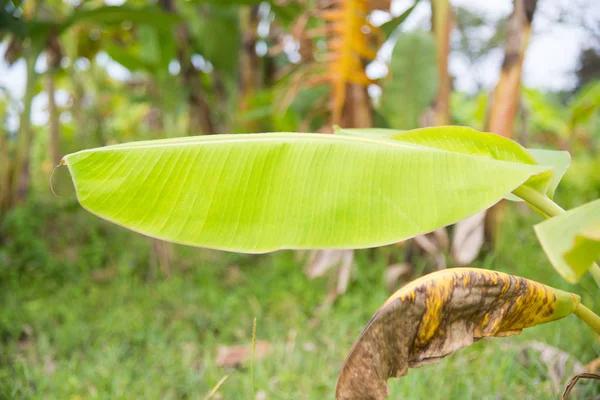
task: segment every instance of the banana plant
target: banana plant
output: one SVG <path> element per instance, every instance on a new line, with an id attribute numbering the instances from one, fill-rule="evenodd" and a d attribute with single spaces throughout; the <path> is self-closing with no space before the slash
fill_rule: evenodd
<path id="1" fill-rule="evenodd" d="M 437 127 L 398 132 L 384 129 L 338 129 L 334 135 L 295 133 L 219 135 L 127 143 L 77 152 L 64 157 L 62 163 L 69 168 L 80 204 L 95 215 L 145 235 L 176 243 L 244 253 L 261 253 L 284 249 L 354 249 L 380 246 L 420 235 L 453 223 L 487 209 L 504 198 L 527 203 L 547 221 L 535 226 L 541 243 L 554 267 L 572 283 L 589 271 L 600 285 L 600 268 L 592 261 L 600 255 L 600 201 L 593 202 L 566 213 L 551 199 L 570 160 L 567 152 L 528 150 L 510 139 L 464 127 Z M 337 399 L 383 399 L 388 395 L 387 378 L 405 375 L 409 368 L 435 361 L 484 337 L 512 335 L 532 326 L 575 315 L 600 335 L 600 317 L 582 304 L 577 294 L 563 292 L 536 282 L 498 272 L 469 268 L 450 269 L 422 277 L 399 290 L 380 307 L 352 348 L 340 373 L 336 395 Z"/>
<path id="2" fill-rule="evenodd" d="M 565 109 L 543 93 L 537 90 L 529 88 L 524 88 L 523 93 L 525 101 L 531 112 L 532 116 L 532 123 L 541 130 L 550 133 L 567 142 L 573 142 L 575 134 L 580 130 L 585 131 L 585 126 L 594 120 L 600 107 L 600 82 L 594 81 L 584 86 L 570 101 Z"/>
<path id="3" fill-rule="evenodd" d="M 53 15 L 54 19 L 47 19 L 48 10 L 44 10 L 43 2 L 34 1 L 21 4 L 11 4 L 0 8 L 0 39 L 9 36 L 5 58 L 10 65 L 21 57 L 26 63 L 26 81 L 23 105 L 19 126 L 10 186 L 5 188 L 3 181 L 0 189 L 11 202 L 4 208 L 10 208 L 23 200 L 29 189 L 30 175 L 31 149 L 34 137 L 31 122 L 31 111 L 37 83 L 40 74 L 34 68 L 39 55 L 46 49 L 49 62 L 53 61 L 52 74 L 59 69 L 61 58 L 60 37 L 71 29 L 85 25 L 108 27 L 120 26 L 123 21 L 129 21 L 141 24 L 172 26 L 181 19 L 176 16 L 167 14 L 153 6 L 144 7 L 116 6 L 103 6 L 92 8 L 86 6 L 76 7 L 64 16 Z M 51 141 L 57 147 L 56 127 Z M 58 123 L 54 119 L 57 115 L 52 115 L 53 122 Z M 49 91 L 52 95 L 53 87 Z"/>

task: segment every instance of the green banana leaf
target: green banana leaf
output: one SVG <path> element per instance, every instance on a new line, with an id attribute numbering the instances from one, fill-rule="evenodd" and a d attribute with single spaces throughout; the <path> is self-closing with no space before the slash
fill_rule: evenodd
<path id="1" fill-rule="evenodd" d="M 541 245 L 557 272 L 569 282 L 577 283 L 584 274 L 591 268 L 594 261 L 600 257 L 600 200 L 596 200 L 561 214 L 536 225 L 534 228 Z"/>
<path id="2" fill-rule="evenodd" d="M 534 157 L 538 164 L 552 167 L 554 172 L 552 182 L 549 186 L 546 195 L 552 199 L 557 188 L 561 180 L 570 166 L 571 162 L 571 157 L 568 151 L 562 151 L 539 149 L 527 149 L 528 152 Z"/>
<path id="3" fill-rule="evenodd" d="M 87 210 L 110 221 L 146 235 L 178 243 L 240 252 L 259 253 L 288 248 L 361 248 L 379 246 L 403 240 L 454 223 L 489 207 L 523 183 L 545 194 L 552 181 L 552 172 L 549 167 L 539 165 L 522 147 L 507 139 L 466 128 L 443 127 L 420 130 L 421 138 L 429 137 L 430 145 L 406 142 L 384 138 L 318 134 L 278 133 L 239 135 L 217 135 L 130 143 L 83 151 L 65 156 L 64 162 L 70 170 L 79 201 Z M 456 134 L 456 140 L 465 142 L 462 151 L 446 149 L 438 143 L 440 134 L 453 138 Z M 476 146 L 478 154 L 469 154 L 466 150 Z M 494 158 L 489 155 L 501 154 L 505 159 Z M 403 133 L 408 138 L 417 131 Z"/>
<path id="4" fill-rule="evenodd" d="M 517 143 L 494 134 L 478 132 L 470 128 L 451 126 L 453 127 L 415 129 L 410 131 L 403 131 L 391 129 L 373 128 L 345 128 L 335 127 L 335 133 L 340 134 L 394 140 L 434 147 L 446 150 L 488 157 L 495 159 L 507 161 L 517 161 L 525 163 L 532 163 L 552 167 L 554 173 L 551 182 L 547 187 L 546 176 L 541 177 L 540 184 L 546 188 L 545 194 L 550 198 L 552 198 L 559 183 L 569 167 L 571 161 L 570 154 L 565 151 L 561 151 L 537 149 L 525 149 Z M 517 197 L 509 193 L 506 198 L 513 201 L 522 201 Z"/>

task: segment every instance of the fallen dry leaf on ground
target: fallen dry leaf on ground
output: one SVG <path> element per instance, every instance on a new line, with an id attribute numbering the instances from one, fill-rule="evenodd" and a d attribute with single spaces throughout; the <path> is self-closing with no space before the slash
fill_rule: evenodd
<path id="1" fill-rule="evenodd" d="M 554 388 L 557 393 L 560 390 L 564 382 L 563 382 L 568 375 L 581 373 L 585 371 L 585 367 L 579 360 L 569 353 L 556 347 L 549 345 L 549 344 L 536 341 L 531 341 L 525 343 L 520 346 L 524 356 L 527 357 L 527 351 L 532 350 L 538 353 L 539 360 L 546 366 L 548 376 L 552 382 Z"/>
<path id="2" fill-rule="evenodd" d="M 240 367 L 249 362 L 252 356 L 252 344 L 247 345 L 229 346 L 219 346 L 216 360 L 216 364 L 221 367 Z M 264 341 L 256 341 L 254 355 L 254 360 L 257 361 L 265 357 L 271 349 L 271 343 Z"/>
<path id="3" fill-rule="evenodd" d="M 454 268 L 435 272 L 415 280 L 399 290 L 389 298 L 371 320 L 353 346 L 341 370 L 336 391 L 336 400 L 363 399 L 383 400 L 388 394 L 387 378 L 405 376 L 410 368 L 437 362 L 441 358 L 484 337 L 515 335 L 525 328 L 562 318 L 572 313 L 579 302 L 579 297 L 523 278 L 494 271 L 470 268 Z"/>

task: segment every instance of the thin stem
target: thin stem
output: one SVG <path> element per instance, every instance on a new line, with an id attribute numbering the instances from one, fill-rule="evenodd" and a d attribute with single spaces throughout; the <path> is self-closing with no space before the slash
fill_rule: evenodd
<path id="1" fill-rule="evenodd" d="M 593 263 L 592 267 L 589 270 L 590 273 L 596 282 L 599 287 L 600 287 L 600 268 L 597 263 Z"/>
<path id="2" fill-rule="evenodd" d="M 585 306 L 583 304 L 579 303 L 575 309 L 573 313 L 584 322 L 589 326 L 600 336 L 600 317 Z"/>
<path id="3" fill-rule="evenodd" d="M 546 218 L 550 218 L 565 212 L 566 211 L 546 196 L 531 188 L 525 186 L 521 186 L 513 191 L 514 194 L 524 200 L 527 204 Z M 600 268 L 597 263 L 593 263 L 589 271 L 599 287 L 600 287 Z"/>
<path id="4" fill-rule="evenodd" d="M 565 212 L 565 210 L 563 209 L 546 196 L 535 190 L 526 186 L 521 186 L 514 190 L 513 193 L 527 202 L 529 205 L 534 207 L 545 214 L 550 218 Z"/>
<path id="5" fill-rule="evenodd" d="M 253 326 L 251 351 L 252 349 L 251 356 L 251 362 L 250 366 L 251 380 L 252 389 L 254 396 L 256 391 L 255 389 L 254 370 L 255 351 L 256 339 L 257 319 L 258 318 L 254 317 Z"/>

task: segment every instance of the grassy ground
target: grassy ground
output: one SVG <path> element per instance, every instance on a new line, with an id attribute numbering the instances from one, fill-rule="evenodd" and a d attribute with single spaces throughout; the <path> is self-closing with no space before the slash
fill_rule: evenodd
<path id="1" fill-rule="evenodd" d="M 212 399 L 316 399 L 333 398 L 337 373 L 349 348 L 371 316 L 389 294 L 382 279 L 391 249 L 357 251 L 356 277 L 347 293 L 330 306 L 320 307 L 329 286 L 327 278 L 308 281 L 293 252 L 250 256 L 177 248 L 176 271 L 168 278 L 145 279 L 144 264 L 148 240 L 76 212 L 78 220 L 71 225 L 71 240 L 84 240 L 87 246 L 71 248 L 65 238 L 47 267 L 52 273 L 44 274 L 44 264 L 0 276 L 0 398 L 57 399 L 204 399 L 221 378 L 229 376 Z M 600 355 L 600 345 L 590 330 L 573 316 L 564 320 L 531 329 L 516 337 L 480 341 L 435 365 L 412 370 L 407 377 L 390 381 L 392 399 L 555 399 L 572 370 L 568 361 L 562 382 L 553 381 L 553 374 L 563 375 L 561 367 L 545 361 L 539 351 L 525 348 L 534 340 L 570 353 L 571 359 L 586 363 Z M 519 215 L 512 206 L 498 251 L 476 265 L 520 275 L 579 293 L 587 304 L 600 310 L 600 299 L 592 279 L 585 279 L 579 287 L 566 284 L 550 269 L 529 224 L 537 220 L 536 215 Z M 254 316 L 257 320 L 257 339 L 270 342 L 273 348 L 263 359 L 240 369 L 219 368 L 215 362 L 218 345 L 250 344 Z M 574 398 L 591 399 L 600 394 L 600 384 L 584 383 Z M 54 240 L 56 232 L 41 240 Z M 81 266 L 84 259 L 94 265 Z"/>

